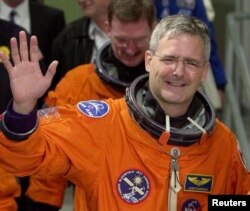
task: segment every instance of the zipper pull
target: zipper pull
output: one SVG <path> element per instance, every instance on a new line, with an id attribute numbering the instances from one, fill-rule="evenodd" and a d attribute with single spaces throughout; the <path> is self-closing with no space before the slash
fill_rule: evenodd
<path id="1" fill-rule="evenodd" d="M 172 158 L 171 161 L 171 176 L 175 177 L 174 178 L 174 188 L 178 187 L 177 186 L 177 183 L 176 185 L 178 178 L 177 177 L 177 173 L 179 169 L 179 167 L 177 159 Z"/>
<path id="2" fill-rule="evenodd" d="M 172 158 L 171 159 L 171 164 L 170 185 L 173 190 L 177 193 L 181 190 L 181 186 L 179 180 L 179 170 L 178 157 L 180 156 L 180 152 L 179 148 L 175 148 L 177 147 L 173 148 L 172 149 L 170 152 Z"/>
<path id="3" fill-rule="evenodd" d="M 178 199 L 178 193 L 182 188 L 179 181 L 179 169 L 178 158 L 180 154 L 180 152 L 179 148 L 175 147 L 170 151 L 171 159 L 170 168 L 170 176 L 169 189 L 168 198 L 168 210 L 171 211 L 177 211 Z"/>

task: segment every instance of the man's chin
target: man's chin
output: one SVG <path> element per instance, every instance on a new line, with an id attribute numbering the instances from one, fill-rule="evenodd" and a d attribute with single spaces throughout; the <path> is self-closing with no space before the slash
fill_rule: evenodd
<path id="1" fill-rule="evenodd" d="M 162 98 L 167 102 L 175 104 L 175 103 L 179 103 L 180 102 L 180 98 L 177 93 L 173 92 L 163 92 L 162 94 Z"/>

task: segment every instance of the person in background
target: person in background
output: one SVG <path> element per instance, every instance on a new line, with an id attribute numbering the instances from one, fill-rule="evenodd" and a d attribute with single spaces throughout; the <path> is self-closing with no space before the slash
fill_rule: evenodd
<path id="1" fill-rule="evenodd" d="M 107 20 L 105 23 L 105 30 L 111 42 L 106 42 L 99 50 L 93 63 L 78 66 L 67 73 L 57 85 L 55 91 L 50 91 L 45 101 L 48 107 L 71 104 L 73 105 L 82 100 L 114 98 L 113 99 L 124 97 L 125 90 L 136 77 L 146 73 L 144 62 L 144 54 L 148 47 L 149 38 L 156 22 L 155 15 L 155 10 L 154 6 L 150 0 L 115 0 L 110 3 L 107 12 Z M 31 177 L 31 183 L 26 194 L 28 194 L 33 200 L 40 201 L 44 196 L 48 197 L 48 191 L 44 194 L 44 190 L 48 190 L 48 186 L 52 189 L 51 194 L 55 196 L 56 190 L 61 190 L 64 185 L 58 182 L 61 178 L 55 178 L 54 181 L 50 180 L 45 180 L 48 178 L 35 175 Z M 82 210 L 82 201 L 76 200 L 74 206 L 76 211 Z M 81 191 L 76 187 L 74 198 L 78 199 L 77 195 Z M 47 184 L 46 189 L 43 184 Z"/>
<path id="2" fill-rule="evenodd" d="M 51 54 L 52 44 L 54 39 L 65 26 L 65 21 L 64 12 L 59 9 L 51 7 L 41 3 L 29 0 L 2 0 L 0 3 L 0 18 L 6 20 L 11 21 L 11 17 L 15 23 L 21 26 L 28 32 L 33 35 L 37 35 L 39 42 L 39 46 L 41 50 L 42 55 L 47 65 L 51 62 Z M 14 18 L 12 15 L 14 11 Z"/>
<path id="3" fill-rule="evenodd" d="M 37 112 L 36 101 L 49 87 L 56 70 L 58 62 L 54 60 L 50 65 L 44 77 L 37 62 L 38 52 L 37 40 L 34 35 L 30 41 L 30 50 L 27 45 L 27 39 L 24 33 L 19 33 L 20 49 L 15 38 L 11 39 L 12 51 L 17 53 L 13 56 L 13 64 L 0 52 L 0 56 L 10 76 L 13 95 L 13 100 L 7 108 L 1 121 L 0 149 L 6 156 L 0 158 L 0 166 L 11 173 L 20 175 L 37 174 L 41 176 L 63 176 L 76 185 L 83 193 L 77 200 L 85 202 L 88 210 L 93 211 L 108 210 L 139 211 L 186 210 L 193 206 L 198 210 L 207 210 L 208 204 L 207 198 L 209 194 L 246 194 L 249 190 L 250 181 L 238 141 L 232 131 L 216 118 L 215 110 L 205 96 L 198 90 L 209 69 L 210 39 L 207 26 L 201 21 L 191 16 L 176 15 L 163 18 L 154 29 L 149 42 L 149 48 L 145 53 L 145 67 L 148 73 L 139 77 L 133 81 L 127 90 L 124 98 L 116 99 L 81 101 L 74 105 L 61 106 L 44 109 Z"/>
<path id="4" fill-rule="evenodd" d="M 211 52 L 209 61 L 211 66 L 212 74 L 214 78 L 214 82 L 217 89 L 218 95 L 210 90 L 211 94 L 208 93 L 212 99 L 218 106 L 220 110 L 223 99 L 224 89 L 227 83 L 224 67 L 220 59 L 217 51 L 217 47 L 214 28 L 212 21 L 210 19 L 214 17 L 207 13 L 204 0 L 170 0 L 172 1 L 166 0 L 153 0 L 156 7 L 157 17 L 160 21 L 160 19 L 169 15 L 181 14 L 189 16 L 193 16 L 201 20 L 208 26 L 211 39 Z M 211 4 L 211 2 L 206 2 L 207 7 Z M 219 102 L 217 103 L 217 101 L 221 101 Z"/>
<path id="5" fill-rule="evenodd" d="M 80 18 L 68 24 L 63 30 L 56 38 L 53 43 L 52 54 L 52 58 L 59 61 L 57 72 L 53 80 L 51 88 L 53 90 L 62 77 L 64 76 L 66 72 L 75 67 L 82 64 L 87 64 L 94 61 L 97 53 L 100 48 L 105 42 L 110 41 L 106 33 L 105 25 L 105 21 L 107 21 L 107 7 L 111 0 L 95 0 L 91 1 L 81 0 L 77 0 L 78 3 L 83 13 L 83 17 Z"/>

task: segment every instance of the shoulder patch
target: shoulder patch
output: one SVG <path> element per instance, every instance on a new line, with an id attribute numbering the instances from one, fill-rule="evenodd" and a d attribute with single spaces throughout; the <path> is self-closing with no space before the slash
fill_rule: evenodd
<path id="1" fill-rule="evenodd" d="M 109 113 L 109 106 L 105 101 L 91 100 L 89 101 L 82 101 L 77 104 L 77 108 L 78 108 L 80 112 L 89 117 L 95 118 L 99 118 L 103 117 L 107 114 Z"/>

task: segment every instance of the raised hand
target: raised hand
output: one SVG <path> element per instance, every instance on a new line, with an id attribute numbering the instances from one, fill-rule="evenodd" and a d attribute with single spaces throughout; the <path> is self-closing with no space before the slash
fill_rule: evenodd
<path id="1" fill-rule="evenodd" d="M 31 112 L 34 108 L 38 99 L 46 92 L 50 85 L 53 77 L 55 73 L 58 62 L 54 60 L 49 66 L 45 76 L 42 73 L 39 64 L 40 52 L 36 36 L 32 36 L 30 40 L 30 47 L 28 47 L 28 43 L 26 34 L 23 30 L 19 35 L 19 46 L 16 38 L 11 38 L 11 52 L 13 63 L 13 65 L 10 61 L 3 53 L 0 53 L 0 58 L 8 72 L 10 80 L 10 84 L 12 92 L 13 98 L 13 109 L 17 112 L 23 114 L 27 114 Z"/>

